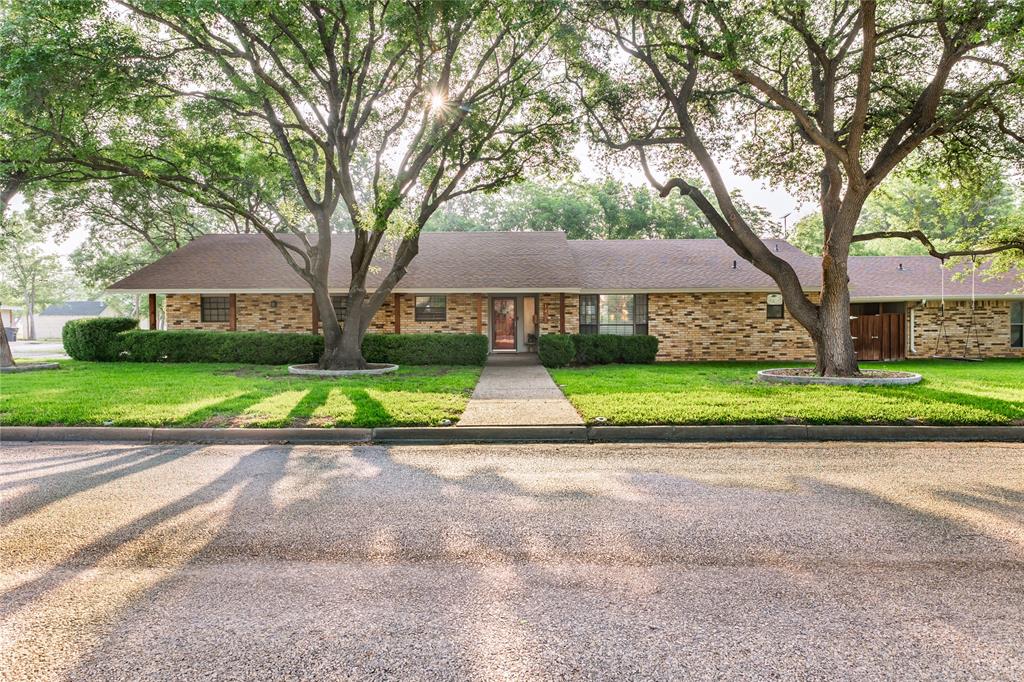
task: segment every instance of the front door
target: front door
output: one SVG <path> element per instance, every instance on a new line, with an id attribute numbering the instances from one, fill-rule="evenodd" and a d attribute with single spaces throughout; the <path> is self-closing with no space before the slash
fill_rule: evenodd
<path id="1" fill-rule="evenodd" d="M 516 335 L 516 299 L 512 297 L 497 297 L 492 299 L 492 327 L 493 331 L 492 346 L 494 350 L 516 350 L 517 346 Z"/>

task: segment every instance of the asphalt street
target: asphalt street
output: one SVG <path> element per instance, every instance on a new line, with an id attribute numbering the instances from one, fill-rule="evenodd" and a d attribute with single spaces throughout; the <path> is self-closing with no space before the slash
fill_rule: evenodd
<path id="1" fill-rule="evenodd" d="M 848 678 L 1019 679 L 1024 673 L 1024 446 L 973 444 L 750 444 L 393 447 L 239 446 L 4 443 L 0 456 L 0 680 L 512 679 Z"/>

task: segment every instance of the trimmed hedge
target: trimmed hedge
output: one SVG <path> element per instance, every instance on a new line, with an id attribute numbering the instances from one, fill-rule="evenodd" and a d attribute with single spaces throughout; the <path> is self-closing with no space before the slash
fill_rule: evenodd
<path id="1" fill-rule="evenodd" d="M 585 365 L 619 363 L 632 364 L 649 364 L 655 361 L 659 343 L 658 338 L 654 336 L 582 335 L 568 335 L 554 334 L 541 336 L 539 346 L 539 354 L 542 365 L 550 367 L 559 367 L 569 364 Z"/>
<path id="2" fill-rule="evenodd" d="M 402 365 L 484 365 L 488 352 L 487 336 L 480 334 L 457 334 L 439 333 L 437 334 L 367 334 L 364 338 L 362 348 L 364 358 L 370 363 L 390 363 Z"/>
<path id="3" fill-rule="evenodd" d="M 315 363 L 323 351 L 323 337 L 307 334 L 284 334 L 264 332 L 227 332 L 192 330 L 175 330 L 171 331 L 131 331 L 121 334 L 119 359 L 138 362 L 225 362 L 273 365 Z"/>
<path id="4" fill-rule="evenodd" d="M 174 331 L 129 331 L 120 335 L 117 356 L 109 359 L 142 362 L 224 362 L 274 365 L 314 363 L 323 352 L 323 339 L 320 335 L 259 332 L 233 332 L 190 330 Z M 363 343 L 363 354 L 368 362 L 407 365 L 445 364 L 450 365 L 483 365 L 488 352 L 486 336 L 473 334 L 366 334 Z"/>
<path id="5" fill-rule="evenodd" d="M 131 318 L 113 317 L 111 318 L 93 318 L 68 321 L 64 326 L 62 332 L 62 340 L 64 348 L 68 355 L 76 360 L 97 361 L 109 361 L 117 359 L 119 348 L 118 334 L 137 327 L 138 321 Z"/>
<path id="6" fill-rule="evenodd" d="M 538 353 L 541 363 L 547 367 L 559 367 L 572 363 L 576 353 L 572 337 L 564 334 L 544 334 L 539 337 L 538 346 Z"/>

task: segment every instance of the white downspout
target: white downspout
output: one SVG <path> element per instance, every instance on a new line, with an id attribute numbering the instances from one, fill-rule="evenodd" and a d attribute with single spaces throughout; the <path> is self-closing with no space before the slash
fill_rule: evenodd
<path id="1" fill-rule="evenodd" d="M 916 354 L 915 342 L 916 322 L 915 318 L 916 304 L 910 310 L 910 340 L 909 347 L 912 354 Z"/>

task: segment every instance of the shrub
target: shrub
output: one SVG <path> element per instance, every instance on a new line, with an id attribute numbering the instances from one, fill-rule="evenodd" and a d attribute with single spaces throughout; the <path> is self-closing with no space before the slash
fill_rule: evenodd
<path id="1" fill-rule="evenodd" d="M 659 341 L 656 336 L 642 335 L 622 337 L 620 343 L 621 362 L 629 364 L 654 364 L 659 346 Z"/>
<path id="2" fill-rule="evenodd" d="M 618 362 L 621 356 L 621 336 L 605 334 L 606 335 L 573 335 L 572 340 L 575 347 L 575 363 L 583 365 L 606 364 Z"/>
<path id="3" fill-rule="evenodd" d="M 540 363 L 548 367 L 560 367 L 571 363 L 581 365 L 620 363 L 636 364 L 651 363 L 655 361 L 659 343 L 657 337 L 650 336 L 588 335 L 555 335 L 542 335 L 539 346 Z"/>
<path id="4" fill-rule="evenodd" d="M 147 362 L 225 362 L 274 365 L 311 363 L 317 361 L 323 350 L 323 337 L 307 334 L 288 334 L 264 332 L 230 332 L 191 330 L 170 331 L 129 331 L 120 335 L 120 358 L 128 361 Z"/>
<path id="5" fill-rule="evenodd" d="M 68 321 L 64 326 L 62 333 L 63 346 L 68 355 L 76 360 L 97 361 L 109 361 L 117 359 L 118 347 L 118 334 L 137 327 L 137 319 L 114 317 L 112 318 L 94 318 Z"/>
<path id="6" fill-rule="evenodd" d="M 323 338 L 317 335 L 258 332 L 233 332 L 190 330 L 174 331 L 130 331 L 120 335 L 119 351 L 121 359 L 142 362 L 225 362 L 274 365 L 314 363 L 323 352 Z M 443 364 L 483 365 L 487 354 L 486 336 L 473 334 L 369 334 L 364 337 L 363 354 L 368 362 L 386 362 L 404 365 Z"/>
<path id="7" fill-rule="evenodd" d="M 464 365 L 481 365 L 485 363 L 488 351 L 487 336 L 480 334 L 456 334 L 439 333 L 435 334 L 369 334 L 364 337 L 362 349 L 364 357 L 369 363 L 392 363 L 402 365 L 427 365 L 431 364 Z"/>
<path id="8" fill-rule="evenodd" d="M 564 334 L 545 334 L 540 336 L 538 344 L 538 353 L 541 363 L 547 367 L 561 367 L 573 361 L 576 353 L 572 337 Z"/>

